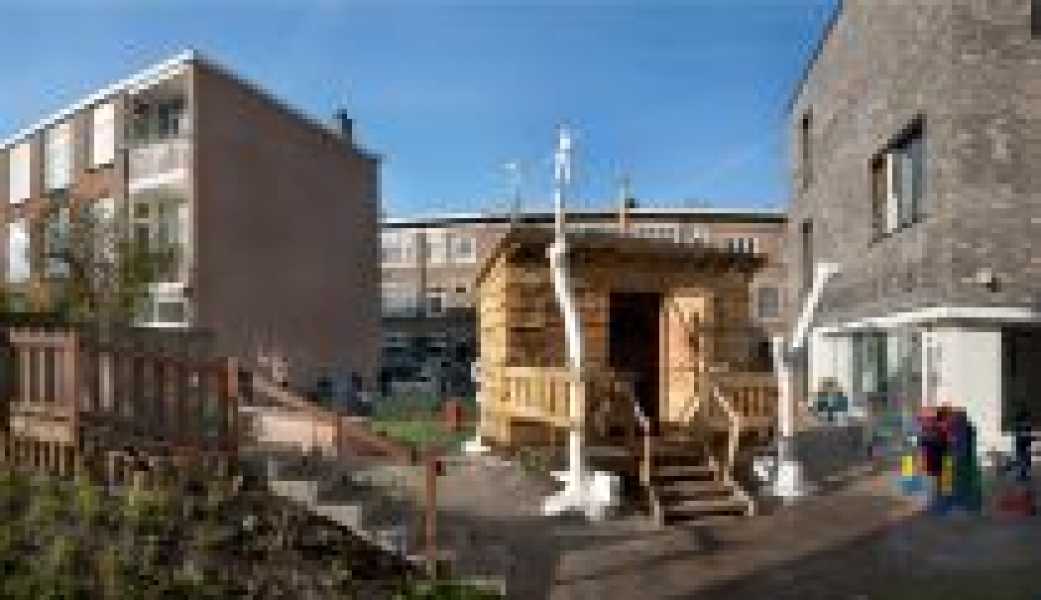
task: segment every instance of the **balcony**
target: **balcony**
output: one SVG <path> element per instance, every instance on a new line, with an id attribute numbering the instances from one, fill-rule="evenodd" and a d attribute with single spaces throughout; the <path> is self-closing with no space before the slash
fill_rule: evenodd
<path id="1" fill-rule="evenodd" d="M 162 186 L 182 186 L 186 183 L 190 156 L 190 140 L 186 137 L 172 137 L 150 142 L 131 148 L 129 152 L 129 187 L 131 193 Z"/>

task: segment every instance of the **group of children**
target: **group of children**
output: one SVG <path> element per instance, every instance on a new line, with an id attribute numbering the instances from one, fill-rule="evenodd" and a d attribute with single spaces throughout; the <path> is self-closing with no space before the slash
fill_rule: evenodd
<path id="1" fill-rule="evenodd" d="M 971 511 L 979 511 L 982 503 L 981 471 L 977 459 L 975 431 L 964 410 L 946 406 L 923 409 L 916 419 L 916 451 L 905 456 L 902 472 L 905 487 L 910 493 L 926 487 L 930 509 L 943 513 L 954 506 Z M 1031 464 L 1031 447 L 1034 440 L 1028 415 L 1020 412 L 1015 420 L 1014 433 L 1014 457 L 1002 471 L 1006 474 L 1014 471 L 1017 488 L 1029 491 Z"/>
<path id="2" fill-rule="evenodd" d="M 919 468 L 914 470 L 924 475 L 931 507 L 935 511 L 944 511 L 953 507 L 960 507 L 972 511 L 979 511 L 981 504 L 980 470 L 976 458 L 976 440 L 975 431 L 964 411 L 948 407 L 924 409 L 918 416 L 918 460 Z"/>

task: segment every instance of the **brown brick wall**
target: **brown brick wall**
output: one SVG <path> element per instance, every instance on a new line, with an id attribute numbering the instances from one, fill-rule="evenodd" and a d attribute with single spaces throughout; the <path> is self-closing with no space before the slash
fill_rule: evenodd
<path id="1" fill-rule="evenodd" d="M 370 383 L 375 374 L 380 335 L 379 318 L 376 202 L 370 201 L 369 183 L 376 181 L 378 164 L 347 147 L 340 139 L 303 122 L 246 87 L 203 65 L 192 68 L 194 148 L 194 223 L 197 257 L 194 289 L 198 324 L 216 329 L 219 343 L 237 351 L 248 351 L 257 336 L 273 337 L 289 349 L 297 365 L 328 363 L 356 371 Z"/>

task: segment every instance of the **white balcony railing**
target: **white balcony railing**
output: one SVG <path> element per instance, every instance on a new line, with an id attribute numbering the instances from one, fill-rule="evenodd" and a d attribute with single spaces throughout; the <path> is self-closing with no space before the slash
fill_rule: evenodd
<path id="1" fill-rule="evenodd" d="M 172 182 L 185 178 L 190 158 L 190 141 L 186 138 L 170 138 L 165 140 L 157 141 L 133 148 L 129 152 L 129 179 L 132 187 L 147 187 L 148 182 L 153 181 L 158 184 Z"/>

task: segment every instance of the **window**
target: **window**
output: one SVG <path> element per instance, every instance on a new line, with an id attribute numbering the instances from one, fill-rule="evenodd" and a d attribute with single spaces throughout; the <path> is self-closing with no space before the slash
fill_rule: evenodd
<path id="1" fill-rule="evenodd" d="M 443 264 L 448 262 L 446 236 L 444 232 L 440 231 L 430 231 L 425 235 L 426 245 L 427 262 L 431 264 Z"/>
<path id="2" fill-rule="evenodd" d="M 381 290 L 383 313 L 386 316 L 414 316 L 416 309 L 416 295 L 414 290 L 405 284 L 392 282 L 383 282 Z"/>
<path id="3" fill-rule="evenodd" d="M 26 142 L 12 148 L 9 157 L 9 202 L 17 205 L 30 197 L 31 164 L 30 155 L 30 144 Z"/>
<path id="4" fill-rule="evenodd" d="M 435 317 L 440 317 L 445 315 L 446 307 L 446 295 L 445 291 L 439 288 L 432 288 L 426 292 L 426 312 L 428 316 Z"/>
<path id="5" fill-rule="evenodd" d="M 923 127 L 921 121 L 917 121 L 871 161 L 872 199 L 873 218 L 872 225 L 875 239 L 921 220 L 924 214 L 925 178 L 925 157 Z"/>
<path id="6" fill-rule="evenodd" d="M 91 217 L 97 233 L 94 237 L 94 252 L 95 260 L 100 263 L 114 263 L 116 256 L 114 223 L 116 215 L 115 201 L 111 198 L 102 198 L 90 204 Z"/>
<path id="7" fill-rule="evenodd" d="M 1036 39 L 1041 37 L 1041 0 L 1031 0 L 1031 15 L 1030 19 L 1031 27 L 1031 36 Z"/>
<path id="8" fill-rule="evenodd" d="M 691 227 L 686 230 L 684 236 L 684 241 L 687 243 L 694 243 L 699 241 L 703 243 L 708 243 L 709 237 L 707 229 L 702 227 Z"/>
<path id="9" fill-rule="evenodd" d="M 800 228 L 801 256 L 801 289 L 803 294 L 808 293 L 813 283 L 815 258 L 814 254 L 813 235 L 813 220 L 806 220 L 801 223 Z"/>
<path id="10" fill-rule="evenodd" d="M 459 233 L 452 236 L 452 261 L 458 263 L 471 264 L 476 262 L 476 257 L 475 246 L 473 238 L 466 234 Z"/>
<path id="11" fill-rule="evenodd" d="M 72 168 L 71 151 L 71 124 L 67 122 L 46 131 L 45 136 L 46 155 L 45 160 L 45 182 L 48 190 L 64 189 L 68 187 L 71 179 Z"/>
<path id="12" fill-rule="evenodd" d="M 757 244 L 757 239 L 753 237 L 746 238 L 727 238 L 727 250 L 734 253 L 752 253 L 756 252 Z"/>
<path id="13" fill-rule="evenodd" d="M 8 223 L 8 250 L 7 283 L 21 283 L 27 281 L 30 275 L 30 238 L 26 219 L 22 218 Z"/>
<path id="14" fill-rule="evenodd" d="M 178 99 L 172 101 L 161 103 L 157 106 L 157 123 L 158 133 L 160 138 L 172 137 L 177 136 L 185 132 L 185 126 L 184 117 L 185 113 L 183 100 Z"/>
<path id="15" fill-rule="evenodd" d="M 812 148 L 812 114 L 809 110 L 804 113 L 800 123 L 800 129 L 801 171 L 801 182 L 803 189 L 807 188 L 813 181 Z"/>
<path id="16" fill-rule="evenodd" d="M 61 206 L 49 216 L 45 229 L 46 264 L 46 275 L 50 277 L 64 277 L 69 275 L 69 265 L 64 253 L 68 251 L 69 243 L 70 217 L 70 210 L 68 206 Z"/>
<path id="17" fill-rule="evenodd" d="M 93 110 L 93 120 L 91 164 L 96 167 L 113 163 L 115 156 L 115 115 L 114 104 L 107 103 L 99 106 Z"/>
<path id="18" fill-rule="evenodd" d="M 403 262 L 403 253 L 402 240 L 400 235 L 396 233 L 383 233 L 381 236 L 381 262 L 387 264 L 397 264 Z"/>
<path id="19" fill-rule="evenodd" d="M 774 287 L 763 287 L 758 289 L 758 316 L 762 319 L 767 319 L 776 318 L 779 313 L 779 290 Z"/>
<path id="20" fill-rule="evenodd" d="M 186 315 L 185 306 L 183 301 L 159 301 L 155 303 L 155 321 L 161 323 L 182 323 L 186 321 Z"/>

